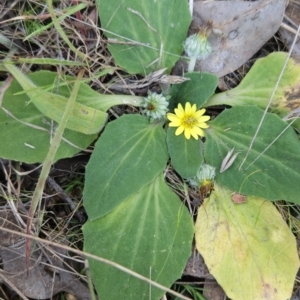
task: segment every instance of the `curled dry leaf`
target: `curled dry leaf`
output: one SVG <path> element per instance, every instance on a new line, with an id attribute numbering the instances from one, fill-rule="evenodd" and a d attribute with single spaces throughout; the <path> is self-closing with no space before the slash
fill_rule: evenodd
<path id="1" fill-rule="evenodd" d="M 234 152 L 234 146 L 232 149 L 228 151 L 227 155 L 225 157 L 222 162 L 221 167 L 219 172 L 222 173 L 232 166 L 237 157 L 240 152 L 235 152 L 237 153 L 233 154 Z"/>
<path id="2" fill-rule="evenodd" d="M 220 77 L 232 72 L 241 66 L 259 50 L 277 31 L 282 21 L 284 13 L 286 0 L 261 0 L 252 2 L 240 1 L 200 1 L 195 0 L 194 7 L 193 21 L 191 25 L 189 35 L 193 34 L 201 30 L 209 33 L 208 39 L 213 50 L 211 54 L 204 60 L 198 60 L 195 67 L 196 71 L 206 71 L 214 74 Z M 180 74 L 183 68 L 186 68 L 186 63 L 180 62 L 177 64 L 176 73 Z"/>
<path id="3" fill-rule="evenodd" d="M 166 68 L 156 71 L 152 72 L 149 74 L 144 78 L 140 80 L 133 80 L 129 78 L 127 79 L 125 78 L 116 82 L 112 84 L 111 83 L 109 89 L 118 89 L 122 88 L 127 89 L 139 89 L 147 87 L 147 88 L 154 83 L 167 84 L 179 84 L 184 82 L 190 80 L 190 78 L 179 76 L 173 75 L 169 75 L 165 74 Z"/>

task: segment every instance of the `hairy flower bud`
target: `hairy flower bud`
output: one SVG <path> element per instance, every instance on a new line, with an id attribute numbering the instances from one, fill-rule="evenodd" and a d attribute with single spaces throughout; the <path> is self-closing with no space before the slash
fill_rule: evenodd
<path id="1" fill-rule="evenodd" d="M 153 118 L 154 119 L 159 119 L 165 116 L 168 110 L 168 108 L 170 96 L 165 97 L 161 94 L 153 93 L 149 91 L 147 96 L 144 100 L 142 104 L 143 109 L 144 108 L 143 112 L 149 117 Z"/>
<path id="2" fill-rule="evenodd" d="M 191 186 L 196 187 L 194 188 L 199 188 L 202 186 L 207 184 L 208 183 L 212 184 L 216 175 L 215 169 L 216 168 L 207 164 L 203 163 L 200 167 L 195 177 L 188 180 Z"/>
<path id="3" fill-rule="evenodd" d="M 199 32 L 188 37 L 185 42 L 184 45 L 184 49 L 187 55 L 191 58 L 195 58 L 199 60 L 202 60 L 206 58 L 211 54 L 212 50 L 212 48 L 208 40 L 208 36 L 205 34 Z"/>

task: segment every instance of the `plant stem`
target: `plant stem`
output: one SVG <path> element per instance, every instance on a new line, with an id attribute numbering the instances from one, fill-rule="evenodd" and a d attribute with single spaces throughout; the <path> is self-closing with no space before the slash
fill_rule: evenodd
<path id="1" fill-rule="evenodd" d="M 189 0 L 189 8 L 191 16 L 193 16 L 193 4 L 194 0 Z"/>
<path id="2" fill-rule="evenodd" d="M 188 72 L 193 72 L 195 67 L 196 61 L 196 57 L 191 57 L 189 63 L 188 68 Z"/>

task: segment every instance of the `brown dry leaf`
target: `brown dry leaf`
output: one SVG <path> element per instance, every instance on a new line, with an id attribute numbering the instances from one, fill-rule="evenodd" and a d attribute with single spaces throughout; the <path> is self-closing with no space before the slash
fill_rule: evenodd
<path id="1" fill-rule="evenodd" d="M 224 291 L 220 285 L 218 284 L 216 280 L 212 279 L 206 279 L 204 283 L 203 290 L 203 295 L 206 299 L 213 300 L 221 300 L 226 299 L 226 295 Z"/>
<path id="2" fill-rule="evenodd" d="M 237 204 L 241 204 L 246 202 L 247 201 L 247 197 L 243 195 L 236 193 L 234 193 L 231 198 L 233 203 Z"/>
<path id="3" fill-rule="evenodd" d="M 2 269 L 0 269 L 1 277 L 6 277 L 6 282 L 10 282 L 14 286 L 27 297 L 37 299 L 47 299 L 62 291 L 75 295 L 77 299 L 86 300 L 90 300 L 90 294 L 88 288 L 67 268 L 62 257 L 68 256 L 66 251 L 55 247 L 41 247 L 37 244 L 33 243 L 34 250 L 31 254 L 29 265 L 29 271 L 28 275 L 26 274 L 25 251 L 25 239 L 20 237 L 16 234 L 11 234 L 0 230 L 0 255 L 2 259 Z M 0 228 L 7 228 L 20 232 L 21 230 L 12 211 L 4 210 L 0 212 Z"/>
<path id="4" fill-rule="evenodd" d="M 195 67 L 195 71 L 206 71 L 214 74 L 220 77 L 232 72 L 241 66 L 255 54 L 277 31 L 282 21 L 284 13 L 286 0 L 261 0 L 253 2 L 237 1 L 200 1 L 195 0 L 193 20 L 191 26 L 190 35 L 198 32 L 200 28 L 203 29 L 212 21 L 212 28 L 206 28 L 211 32 L 208 39 L 211 44 L 213 51 L 205 60 L 198 60 Z M 176 68 L 176 73 L 182 72 L 184 62 L 179 62 Z"/>
<path id="5" fill-rule="evenodd" d="M 290 49 L 291 46 L 293 42 L 297 29 L 300 24 L 300 2 L 291 0 L 289 3 L 288 7 L 286 8 L 285 17 L 285 26 L 281 28 L 280 27 L 279 33 L 281 37 L 288 49 Z M 298 36 L 298 39 L 292 51 L 292 55 L 295 56 L 300 56 L 300 40 Z"/>
<path id="6" fill-rule="evenodd" d="M 191 276 L 199 278 L 208 278 L 212 279 L 213 278 L 210 274 L 206 266 L 203 258 L 197 251 L 193 251 L 193 252 L 187 263 L 183 273 L 185 275 Z"/>

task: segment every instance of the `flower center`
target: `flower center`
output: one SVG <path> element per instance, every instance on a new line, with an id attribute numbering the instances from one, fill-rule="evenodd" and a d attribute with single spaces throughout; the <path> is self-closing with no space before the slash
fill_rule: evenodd
<path id="1" fill-rule="evenodd" d="M 191 127 L 195 125 L 197 122 L 197 121 L 194 117 L 190 116 L 185 116 L 183 120 L 184 125 L 188 126 L 186 127 Z"/>
<path id="2" fill-rule="evenodd" d="M 147 110 L 152 111 L 154 111 L 156 108 L 154 104 L 153 103 L 149 103 L 147 107 Z"/>

